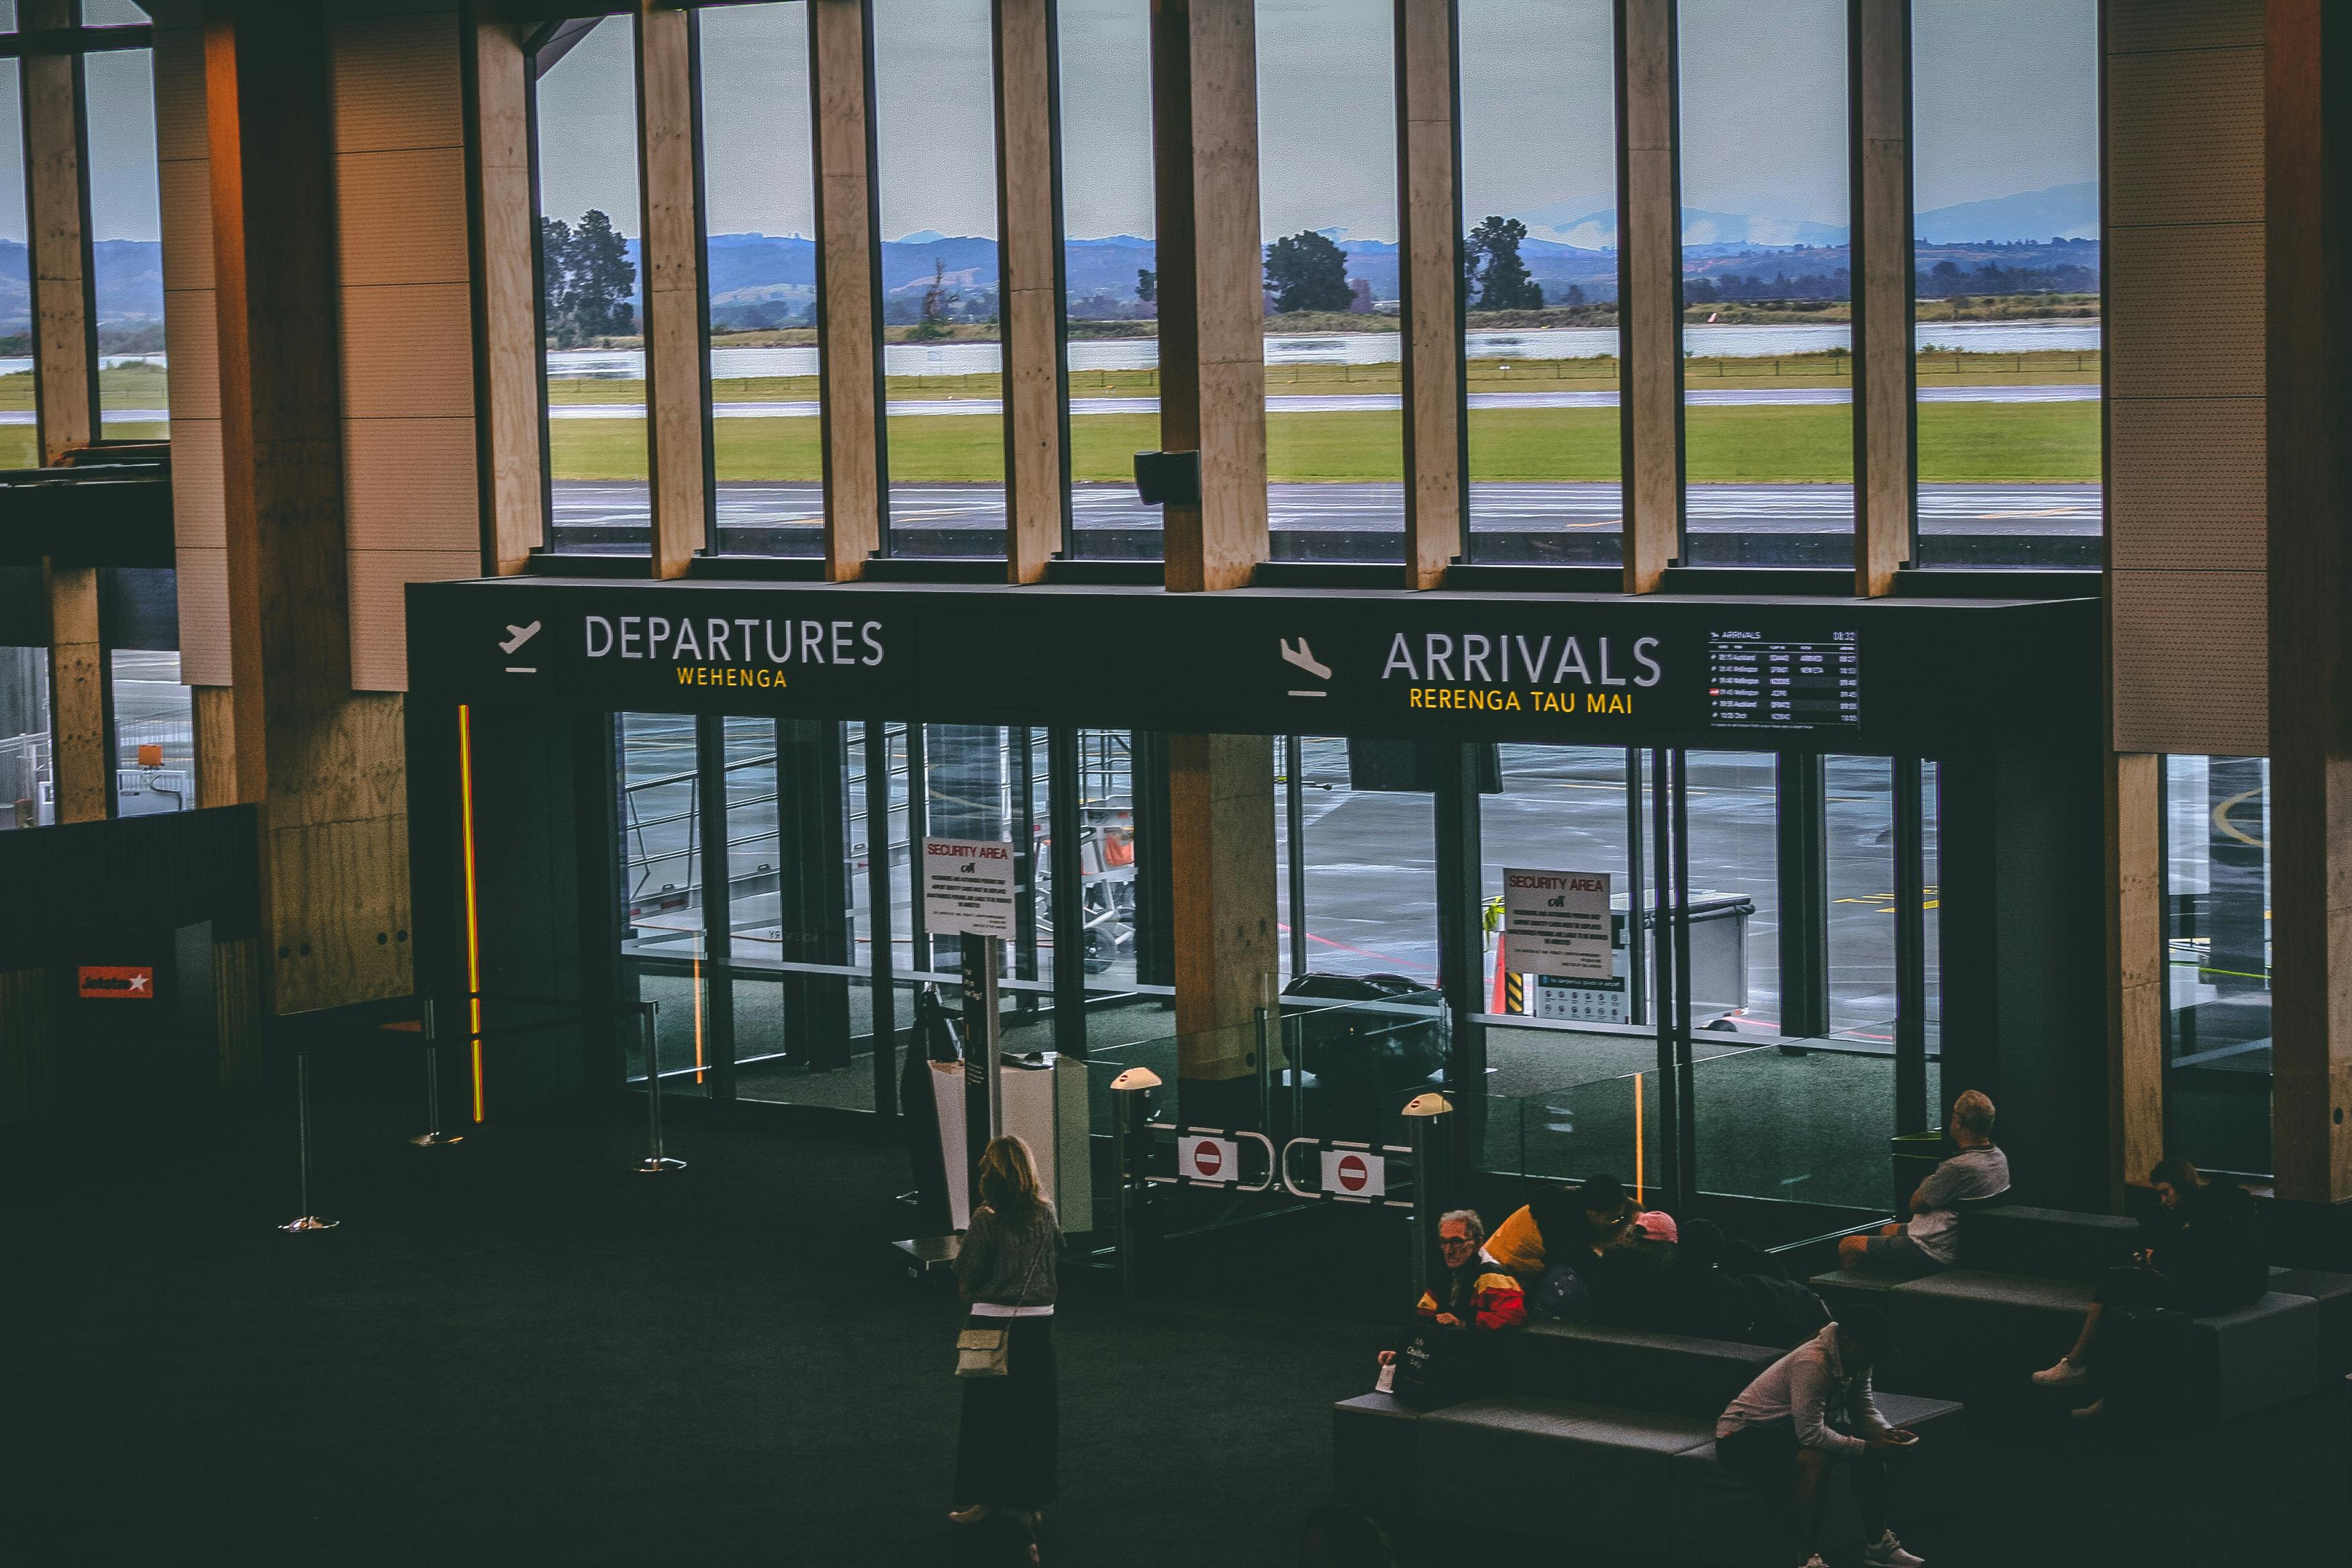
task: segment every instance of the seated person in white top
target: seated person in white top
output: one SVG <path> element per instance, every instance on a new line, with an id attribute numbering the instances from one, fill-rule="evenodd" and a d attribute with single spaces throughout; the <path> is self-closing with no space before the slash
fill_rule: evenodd
<path id="1" fill-rule="evenodd" d="M 1967 1090 L 1955 1100 L 1949 1123 L 1950 1134 L 1960 1152 L 1943 1162 L 1920 1184 L 1911 1201 L 1912 1218 L 1906 1224 L 1889 1225 L 1875 1236 L 1848 1236 L 1840 1241 L 1840 1267 L 1849 1268 L 1864 1261 L 1894 1265 L 1922 1275 L 1950 1267 L 1958 1260 L 1959 1210 L 2005 1194 L 2011 1186 L 2007 1155 L 1992 1142 L 1995 1107 L 1979 1090 Z"/>

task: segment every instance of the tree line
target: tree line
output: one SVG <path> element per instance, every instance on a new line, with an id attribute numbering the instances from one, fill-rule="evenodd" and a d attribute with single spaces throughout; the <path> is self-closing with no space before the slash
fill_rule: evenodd
<path id="1" fill-rule="evenodd" d="M 540 234 L 544 330 L 558 346 L 571 346 L 584 340 L 631 335 L 636 331 L 634 300 L 637 270 L 627 256 L 626 244 L 604 211 L 590 208 L 573 226 L 558 219 L 541 217 Z"/>

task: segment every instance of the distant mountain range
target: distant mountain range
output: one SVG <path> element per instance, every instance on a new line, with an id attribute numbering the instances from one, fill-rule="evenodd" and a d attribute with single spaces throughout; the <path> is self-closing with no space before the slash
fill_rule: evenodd
<path id="1" fill-rule="evenodd" d="M 1920 214 L 1916 222 L 1922 271 L 1947 258 L 1970 271 L 1991 259 L 2007 268 L 2097 267 L 2098 186 L 2087 182 L 1950 205 Z M 1765 266 L 1791 276 L 1829 274 L 1848 266 L 1844 226 L 1690 207 L 1683 215 L 1687 273 L 1756 275 Z M 816 273 L 815 244 L 806 237 L 745 233 L 713 236 L 709 242 L 713 319 L 725 326 L 781 325 L 803 318 L 814 305 Z M 1573 285 L 1595 300 L 1614 297 L 1616 216 L 1608 197 L 1565 201 L 1517 214 L 1531 231 L 1521 251 L 1530 272 L 1555 298 Z M 882 276 L 889 313 L 910 320 L 936 274 L 970 306 L 990 307 L 998 275 L 994 241 L 922 230 L 882 245 Z M 1065 254 L 1068 295 L 1090 315 L 1134 311 L 1138 271 L 1156 266 L 1150 240 L 1118 235 L 1068 240 Z M 152 241 L 104 240 L 94 247 L 100 326 L 125 330 L 161 321 L 163 309 L 160 247 Z M 26 247 L 0 239 L 0 333 L 23 333 L 29 322 Z M 1391 242 L 1348 239 L 1333 231 L 1350 266 L 1379 300 L 1399 294 L 1397 246 Z M 2012 247 L 1993 258 L 1990 247 Z"/>

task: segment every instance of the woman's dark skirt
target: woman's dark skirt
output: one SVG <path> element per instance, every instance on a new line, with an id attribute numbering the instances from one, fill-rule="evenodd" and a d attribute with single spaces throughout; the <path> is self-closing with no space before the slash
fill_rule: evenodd
<path id="1" fill-rule="evenodd" d="M 1034 1510 L 1054 1503 L 1057 1494 L 1058 1395 L 1051 1317 L 1006 1319 L 972 1316 L 968 1328 L 1009 1327 L 1008 1376 L 963 1379 L 961 1430 L 953 1506 L 960 1510 L 982 1502 L 995 1508 Z"/>

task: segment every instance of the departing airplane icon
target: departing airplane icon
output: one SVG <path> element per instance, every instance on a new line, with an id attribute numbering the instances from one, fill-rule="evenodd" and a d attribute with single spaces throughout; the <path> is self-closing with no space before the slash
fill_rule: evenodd
<path id="1" fill-rule="evenodd" d="M 512 655 L 541 630 L 542 623 L 535 620 L 527 626 L 519 626 L 509 623 L 506 629 L 511 635 L 509 638 L 500 641 L 499 646 L 503 653 Z"/>
<path id="2" fill-rule="evenodd" d="M 1281 656 L 1285 661 L 1309 672 L 1321 679 L 1328 680 L 1333 673 L 1331 668 L 1317 660 L 1307 639 L 1302 636 L 1295 648 L 1287 639 L 1280 639 Z"/>

